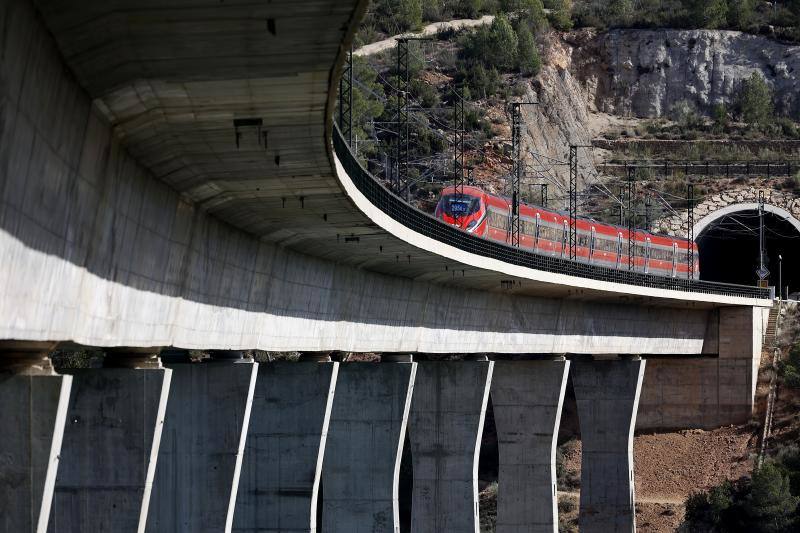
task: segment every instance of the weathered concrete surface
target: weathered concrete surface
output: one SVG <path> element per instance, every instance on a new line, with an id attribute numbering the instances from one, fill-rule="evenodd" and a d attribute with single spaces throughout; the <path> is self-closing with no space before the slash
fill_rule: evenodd
<path id="1" fill-rule="evenodd" d="M 129 0 L 113 3 L 95 1 L 39 3 L 41 17 L 29 0 L 8 0 L 0 8 L 7 45 L 0 67 L 2 114 L 0 133 L 0 249 L 7 260 L 0 262 L 0 316 L 15 318 L 0 322 L 0 337 L 33 340 L 71 340 L 95 346 L 172 346 L 201 349 L 225 348 L 318 351 L 470 352 L 607 353 L 624 352 L 702 354 L 708 309 L 680 310 L 650 307 L 664 302 L 646 291 L 635 303 L 608 292 L 589 298 L 590 288 L 574 289 L 587 281 L 563 276 L 523 284 L 530 296 L 496 292 L 504 278 L 535 275 L 495 262 L 453 255 L 443 243 L 411 245 L 411 236 L 399 231 L 396 237 L 374 229 L 375 214 L 363 212 L 347 199 L 328 158 L 325 128 L 327 99 L 336 89 L 328 85 L 344 35 L 357 27 L 351 17 L 365 2 L 295 3 L 309 15 L 290 14 L 299 21 L 322 18 L 333 8 L 342 24 L 325 23 L 324 44 L 315 49 L 316 36 L 278 31 L 269 53 L 307 46 L 310 74 L 270 77 L 285 68 L 278 55 L 257 59 L 265 78 L 218 79 L 244 71 L 209 68 L 213 61 L 192 61 L 216 39 L 232 35 L 224 21 L 240 17 L 239 7 L 222 4 L 200 11 L 167 3 L 152 9 Z M 231 117 L 259 113 L 271 135 L 269 152 L 246 132 L 237 150 Z M 225 57 L 226 66 L 249 65 L 251 27 L 235 36 L 240 61 Z M 161 10 L 170 7 L 218 31 L 189 32 L 179 16 L 165 20 Z M 94 26 L 107 15 L 137 34 L 118 41 L 115 32 Z M 111 69 L 99 50 L 137 60 Z M 288 115 L 300 121 L 290 137 L 280 133 Z M 365 233 L 357 243 L 335 237 Z M 263 18 L 257 18 L 258 37 L 264 39 Z M 461 279 L 451 276 L 458 266 L 466 270 Z M 99 35 L 98 49 L 83 49 Z M 302 102 L 296 109 L 286 102 L 295 96 Z M 60 55 L 68 44 L 69 65 Z M 160 46 L 175 39 L 181 46 Z"/>
<path id="2" fill-rule="evenodd" d="M 239 533 L 285 533 L 316 532 L 318 492 L 331 410 L 337 378 L 339 363 L 296 362 L 260 363 L 234 516 L 233 531 Z"/>
<path id="3" fill-rule="evenodd" d="M 412 531 L 420 533 L 436 533 L 446 531 L 450 533 L 478 533 L 480 524 L 478 514 L 478 459 L 494 362 L 457 362 L 422 362 L 418 364 L 409 421 L 409 433 L 413 466 Z"/>
<path id="4" fill-rule="evenodd" d="M 0 426 L 3 430 L 0 440 L 0 533 L 46 532 L 49 520 L 72 380 L 71 376 L 22 375 L 0 372 Z"/>
<path id="5" fill-rule="evenodd" d="M 49 533 L 126 532 L 143 531 L 145 527 L 168 396 L 172 371 L 168 369 L 95 369 L 74 371 L 70 398 L 49 528 Z"/>
<path id="6" fill-rule="evenodd" d="M 323 495 L 322 530 L 326 533 L 397 533 L 399 526 L 398 493 L 398 476 L 411 401 L 417 363 L 347 363 L 340 366 L 332 409 L 323 470 Z"/>
<path id="7" fill-rule="evenodd" d="M 499 462 L 496 533 L 553 533 L 558 530 L 555 463 L 558 432 L 570 362 L 563 360 L 535 360 L 529 361 L 496 361 L 494 370 L 491 393 L 499 450 Z"/>
<path id="8" fill-rule="evenodd" d="M 196 533 L 214 533 L 230 530 L 244 447 L 250 416 L 258 365 L 251 362 L 212 362 L 168 365 L 172 372 L 170 389 L 147 522 L 147 530 L 155 533 L 189 531 Z"/>
<path id="9" fill-rule="evenodd" d="M 648 359 L 641 395 L 637 426 L 641 429 L 704 428 L 709 429 L 724 425 L 745 423 L 751 418 L 755 402 L 755 390 L 761 355 L 763 332 L 766 325 L 767 315 L 761 309 L 743 308 L 720 309 L 719 322 L 719 342 L 718 357 L 689 359 L 678 357 Z"/>
<path id="10" fill-rule="evenodd" d="M 633 434 L 645 365 L 643 360 L 612 360 L 599 361 L 579 360 L 572 363 L 572 374 L 581 432 L 582 450 L 579 526 L 582 533 L 635 532 L 635 505 L 633 467 Z"/>

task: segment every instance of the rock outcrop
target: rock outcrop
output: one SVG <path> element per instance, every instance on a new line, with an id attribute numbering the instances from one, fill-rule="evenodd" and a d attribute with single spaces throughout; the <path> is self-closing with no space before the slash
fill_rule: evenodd
<path id="1" fill-rule="evenodd" d="M 645 118 L 666 116 L 677 103 L 685 100 L 702 112 L 708 112 L 716 103 L 730 105 L 735 101 L 742 82 L 754 72 L 760 73 L 774 92 L 777 113 L 800 119 L 800 46 L 786 45 L 764 37 L 732 31 L 706 30 L 615 30 L 581 42 L 573 52 L 578 56 L 574 62 L 575 74 L 593 92 L 590 103 L 600 112 Z"/>
<path id="2" fill-rule="evenodd" d="M 569 170 L 565 163 L 568 159 L 570 145 L 590 146 L 593 135 L 589 128 L 590 119 L 588 102 L 589 94 L 574 73 L 572 66 L 572 50 L 564 41 L 552 40 L 546 47 L 545 65 L 521 101 L 538 102 L 538 105 L 524 106 L 521 110 L 526 127 L 523 131 L 523 146 L 528 149 L 526 164 L 531 174 L 540 176 L 537 182 L 549 182 L 565 190 L 568 186 Z M 596 174 L 590 152 L 582 148 L 579 153 L 580 176 L 591 176 Z M 554 190 L 554 196 L 564 196 Z"/>

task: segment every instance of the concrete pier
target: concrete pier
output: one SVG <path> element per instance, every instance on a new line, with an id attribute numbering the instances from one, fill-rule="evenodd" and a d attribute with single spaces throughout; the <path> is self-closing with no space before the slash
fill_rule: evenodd
<path id="1" fill-rule="evenodd" d="M 233 520 L 233 509 L 250 415 L 258 365 L 249 361 L 212 361 L 202 363 L 166 364 L 173 371 L 149 513 L 147 519 L 147 531 L 155 533 L 170 532 L 216 533 L 229 530 Z"/>
<path id="2" fill-rule="evenodd" d="M 323 532 L 328 533 L 395 533 L 399 532 L 398 477 L 417 363 L 347 363 L 341 365 L 332 409 L 323 469 Z"/>
<path id="3" fill-rule="evenodd" d="M 498 439 L 499 459 L 496 533 L 553 533 L 558 531 L 555 461 L 558 431 L 570 364 L 567 360 L 530 360 L 526 361 L 499 361 L 495 363 L 491 390 L 492 404 Z"/>
<path id="4" fill-rule="evenodd" d="M 46 532 L 53 496 L 72 380 L 72 376 L 48 375 L 23 375 L 10 372 L 0 372 L 0 426 L 2 433 L 0 440 L 0 533 Z"/>
<path id="5" fill-rule="evenodd" d="M 331 408 L 336 386 L 339 363 L 321 362 L 278 362 L 259 365 L 251 418 L 246 444 L 234 516 L 233 532 L 283 533 L 316 532 L 318 492 Z"/>
<path id="6" fill-rule="evenodd" d="M 418 364 L 409 422 L 409 431 L 413 468 L 412 531 L 416 533 L 478 533 L 479 529 L 477 476 L 480 447 L 494 363 L 488 361 L 482 362 L 454 361 L 450 362 L 423 362 Z"/>
<path id="7" fill-rule="evenodd" d="M 55 533 L 142 532 L 145 526 L 172 372 L 168 369 L 105 368 L 75 371 L 67 416 L 49 531 Z"/>
<path id="8" fill-rule="evenodd" d="M 573 363 L 572 372 L 582 439 L 581 488 L 579 524 L 582 533 L 635 532 L 635 522 L 633 462 L 633 434 L 645 364 L 644 360 L 624 359 L 620 360 L 580 360 Z"/>

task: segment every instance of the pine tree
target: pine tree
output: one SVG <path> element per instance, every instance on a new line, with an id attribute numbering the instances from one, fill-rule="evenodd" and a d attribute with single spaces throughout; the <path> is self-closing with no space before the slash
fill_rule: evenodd
<path id="1" fill-rule="evenodd" d="M 690 0 L 691 12 L 698 27 L 712 29 L 723 27 L 727 26 L 728 14 L 729 9 L 727 0 Z"/>
<path id="2" fill-rule="evenodd" d="M 754 72 L 749 79 L 743 81 L 740 92 L 739 101 L 739 106 L 743 120 L 749 124 L 753 125 L 757 124 L 762 125 L 766 123 L 773 116 L 773 109 L 772 94 L 770 89 L 763 78 L 758 72 Z"/>
<path id="3" fill-rule="evenodd" d="M 728 22 L 731 27 L 738 29 L 745 30 L 749 28 L 753 23 L 756 5 L 755 0 L 728 0 Z"/>
<path id="4" fill-rule="evenodd" d="M 630 25 L 635 13 L 634 5 L 632 0 L 611 0 L 608 6 L 608 10 L 611 24 L 614 26 L 626 26 Z"/>
<path id="5" fill-rule="evenodd" d="M 521 73 L 529 75 L 537 75 L 541 67 L 541 61 L 533 34 L 527 26 L 523 24 L 519 26 L 518 35 L 518 66 Z"/>
<path id="6" fill-rule="evenodd" d="M 517 60 L 518 39 L 516 34 L 508 19 L 503 14 L 499 14 L 493 21 L 489 30 L 489 36 L 488 51 L 490 56 L 486 59 L 488 63 L 493 63 L 500 71 L 507 71 L 512 69 L 516 66 Z"/>
<path id="7" fill-rule="evenodd" d="M 791 531 L 794 523 L 794 515 L 797 509 L 799 498 L 793 497 L 790 491 L 788 478 L 772 463 L 766 463 L 753 473 L 751 491 L 744 505 L 749 521 L 750 530 L 754 533 L 779 533 Z"/>

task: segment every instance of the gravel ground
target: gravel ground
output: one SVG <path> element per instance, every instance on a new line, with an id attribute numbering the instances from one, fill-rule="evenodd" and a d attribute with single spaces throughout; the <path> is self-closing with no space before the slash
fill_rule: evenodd
<path id="1" fill-rule="evenodd" d="M 757 442 L 755 431 L 743 426 L 730 426 L 711 431 L 691 430 L 665 433 L 637 435 L 634 440 L 634 453 L 637 508 L 637 526 L 640 531 L 659 532 L 675 531 L 683 519 L 683 503 L 689 494 L 718 484 L 727 479 L 734 480 L 750 473 Z M 580 466 L 581 444 L 576 440 L 562 448 L 567 478 L 580 479 Z M 579 495 L 578 491 L 574 490 L 561 494 L 575 497 Z"/>

